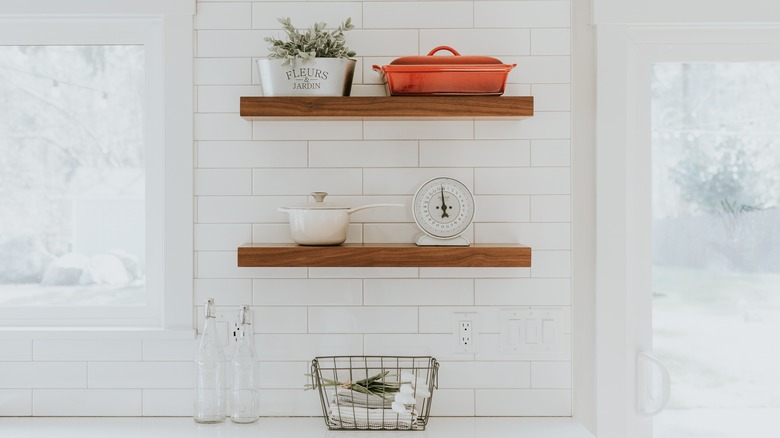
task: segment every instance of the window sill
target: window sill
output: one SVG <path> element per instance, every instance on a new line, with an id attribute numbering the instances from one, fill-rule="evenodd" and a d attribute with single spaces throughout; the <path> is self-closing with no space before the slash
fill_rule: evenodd
<path id="1" fill-rule="evenodd" d="M 2 327 L 0 331 L 0 340 L 15 339 L 195 339 L 196 333 L 194 329 L 165 329 L 113 327 L 89 327 L 85 328 L 63 327 L 44 327 L 40 328 L 20 327 Z"/>

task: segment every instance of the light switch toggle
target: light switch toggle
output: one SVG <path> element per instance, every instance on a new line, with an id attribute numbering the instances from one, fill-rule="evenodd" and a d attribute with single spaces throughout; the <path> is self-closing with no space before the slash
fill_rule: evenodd
<path id="1" fill-rule="evenodd" d="M 537 344 L 539 341 L 538 331 L 539 324 L 539 320 L 529 319 L 525 319 L 525 343 L 530 344 Z"/>

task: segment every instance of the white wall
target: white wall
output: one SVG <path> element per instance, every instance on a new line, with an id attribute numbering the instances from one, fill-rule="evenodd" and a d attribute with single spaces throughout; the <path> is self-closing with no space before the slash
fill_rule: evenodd
<path id="1" fill-rule="evenodd" d="M 195 303 L 212 296 L 226 311 L 246 302 L 254 308 L 256 340 L 264 372 L 263 415 L 321 415 L 317 394 L 301 391 L 311 357 L 328 354 L 430 354 L 442 361 L 438 392 L 431 413 L 438 415 L 498 415 L 567 416 L 572 414 L 571 373 L 570 0 L 518 1 L 483 1 L 199 2 L 196 18 L 195 99 Z M 385 64 L 399 56 L 424 54 L 438 44 L 452 45 L 462 53 L 493 56 L 518 66 L 510 75 L 507 94 L 536 96 L 536 115 L 524 120 L 491 119 L 361 120 L 284 119 L 248 120 L 238 116 L 239 95 L 261 95 L 253 60 L 266 54 L 263 36 L 281 33 L 275 18 L 288 15 L 298 27 L 322 20 L 334 25 L 350 15 L 358 28 L 347 35 L 351 47 L 359 53 L 353 95 L 381 95 L 382 88 L 371 64 Z M 521 242 L 534 246 L 533 267 L 513 269 L 376 269 L 236 268 L 236 247 L 245 242 L 291 242 L 285 218 L 275 207 L 305 201 L 307 192 L 324 189 L 336 200 L 355 205 L 373 202 L 410 202 L 412 194 L 426 178 L 449 174 L 463 180 L 475 193 L 479 211 L 469 235 L 475 242 Z M 97 353 L 91 340 L 0 339 L 0 415 L 190 415 L 193 341 L 174 339 L 128 339 L 115 342 L 104 341 Z M 503 355 L 499 348 L 499 308 L 552 307 L 562 309 L 564 349 L 560 353 Z M 353 214 L 350 242 L 410 242 L 415 231 L 409 211 L 367 211 Z M 478 312 L 479 353 L 453 354 L 452 315 L 454 311 Z"/>
<path id="2" fill-rule="evenodd" d="M 678 24 L 773 23 L 780 21 L 780 6 L 776 1 L 766 0 L 742 0 L 737 2 L 728 0 L 593 0 L 593 23 L 598 24 Z"/>

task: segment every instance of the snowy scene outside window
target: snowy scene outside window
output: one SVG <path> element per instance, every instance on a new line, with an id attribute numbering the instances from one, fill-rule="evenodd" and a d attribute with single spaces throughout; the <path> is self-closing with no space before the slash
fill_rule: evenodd
<path id="1" fill-rule="evenodd" d="M 145 306 L 145 134 L 144 130 L 145 86 L 145 57 L 143 45 L 50 45 L 46 46 L 0 46 L 0 160 L 0 306 Z"/>
<path id="2" fill-rule="evenodd" d="M 670 405 L 654 419 L 654 438 L 707 438 L 777 437 L 777 417 L 780 412 L 780 348 L 776 339 L 780 329 L 780 124 L 780 62 L 735 62 L 731 63 L 661 63 L 653 67 L 652 92 L 653 300 L 653 353 L 668 367 L 672 381 Z"/>

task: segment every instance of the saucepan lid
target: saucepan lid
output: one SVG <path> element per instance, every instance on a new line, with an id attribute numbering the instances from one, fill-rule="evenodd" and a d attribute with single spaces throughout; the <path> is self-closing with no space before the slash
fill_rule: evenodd
<path id="1" fill-rule="evenodd" d="M 361 210 L 368 208 L 381 207 L 403 207 L 405 204 L 387 203 L 371 204 L 355 207 L 351 207 L 333 203 L 324 202 L 324 198 L 327 196 L 327 192 L 312 192 L 311 195 L 315 198 L 315 202 L 295 205 L 288 207 L 280 207 L 278 210 L 282 212 L 290 212 L 291 210 L 300 211 L 316 210 L 345 211 L 349 214 Z"/>
<path id="2" fill-rule="evenodd" d="M 304 210 L 346 210 L 350 209 L 350 207 L 334 203 L 324 202 L 324 198 L 329 194 L 326 192 L 312 192 L 311 194 L 314 198 L 315 202 L 300 204 L 293 205 L 288 207 L 284 207 L 285 209 Z"/>

